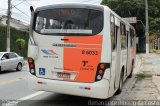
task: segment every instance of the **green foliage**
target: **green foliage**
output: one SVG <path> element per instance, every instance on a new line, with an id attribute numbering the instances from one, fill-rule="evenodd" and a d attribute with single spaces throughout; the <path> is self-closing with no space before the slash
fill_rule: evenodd
<path id="1" fill-rule="evenodd" d="M 0 26 L 0 51 L 6 51 L 6 39 L 7 31 L 6 27 L 2 26 Z"/>
<path id="2" fill-rule="evenodd" d="M 28 32 L 24 31 L 21 31 L 14 28 L 11 28 L 11 36 L 10 34 L 11 38 L 11 46 L 10 44 L 11 48 L 11 51 L 14 52 L 18 53 L 19 52 L 19 48 L 17 47 L 16 40 L 19 39 L 24 39 L 25 41 L 24 49 L 23 50 L 21 54 L 22 56 L 27 57 L 28 48 L 28 44 L 27 46 L 29 37 L 28 34 L 29 36 Z M 7 30 L 6 26 L 0 26 L 0 52 L 5 51 L 6 51 L 6 42 Z"/>
<path id="3" fill-rule="evenodd" d="M 152 74 L 148 74 L 140 73 L 136 75 L 137 81 L 139 81 L 146 78 L 152 78 Z"/>
<path id="4" fill-rule="evenodd" d="M 145 25 L 145 0 L 102 0 L 102 3 L 101 4 L 109 6 L 110 8 L 122 17 L 137 17 L 137 20 L 141 20 Z M 160 0 L 148 0 L 149 10 L 149 17 L 150 35 L 154 33 L 156 33 L 160 36 L 160 7 L 159 3 L 160 5 Z M 140 37 L 144 36 L 144 31 L 145 31 L 141 23 L 138 22 L 137 25 L 136 32 L 137 30 L 137 35 Z"/>
<path id="5" fill-rule="evenodd" d="M 22 50 L 24 48 L 25 44 L 25 40 L 24 39 L 20 39 L 20 38 L 16 40 L 17 48 L 18 46 L 19 50 Z"/>
<path id="6" fill-rule="evenodd" d="M 0 20 L 0 25 L 1 27 L 2 23 Z"/>
<path id="7" fill-rule="evenodd" d="M 151 48 L 150 53 L 155 53 L 159 55 L 160 55 L 160 50 L 152 49 Z"/>
<path id="8" fill-rule="evenodd" d="M 151 49 L 150 52 L 155 53 L 156 53 L 156 49 Z"/>

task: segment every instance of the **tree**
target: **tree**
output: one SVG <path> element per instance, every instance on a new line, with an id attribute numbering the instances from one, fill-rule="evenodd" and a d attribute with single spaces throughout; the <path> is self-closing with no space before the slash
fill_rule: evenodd
<path id="1" fill-rule="evenodd" d="M 23 39 L 17 39 L 16 42 L 16 44 L 20 52 L 23 50 L 21 49 L 24 49 L 25 45 L 25 40 Z M 21 54 L 22 53 L 20 53 L 20 54 Z"/>
<path id="2" fill-rule="evenodd" d="M 122 17 L 137 17 L 137 20 L 141 20 L 144 24 L 145 22 L 145 1 L 143 0 L 102 0 L 102 3 L 101 4 L 109 6 L 110 8 Z M 157 33 L 160 37 L 160 17 L 159 19 L 160 15 L 160 7 L 159 3 L 160 5 L 160 0 L 148 0 L 149 10 L 149 18 L 150 34 L 155 33 Z M 137 23 L 137 29 L 136 27 L 137 35 L 141 37 L 144 36 L 144 31 L 145 31 L 142 25 L 143 24 Z"/>
<path id="3" fill-rule="evenodd" d="M 122 17 L 137 17 L 137 20 L 141 20 L 145 25 L 145 0 L 102 0 L 102 3 L 100 4 L 107 5 L 109 7 L 119 15 Z M 151 35 L 155 34 L 159 36 L 160 37 L 160 5 L 160 0 L 148 0 L 149 11 L 149 34 Z M 138 44 L 138 46 L 137 51 L 141 52 L 145 52 L 145 41 L 146 43 L 145 34 L 145 29 L 141 23 L 139 22 L 141 21 L 137 21 L 136 30 L 137 35 L 139 38 L 139 42 L 142 42 Z"/>

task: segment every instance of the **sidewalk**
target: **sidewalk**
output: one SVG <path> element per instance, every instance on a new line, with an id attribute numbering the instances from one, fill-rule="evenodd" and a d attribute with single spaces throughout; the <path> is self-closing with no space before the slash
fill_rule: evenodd
<path id="1" fill-rule="evenodd" d="M 150 55 L 143 54 L 139 54 L 141 55 L 137 55 L 141 58 L 141 64 L 138 70 L 137 70 L 133 73 L 138 75 L 136 75 L 136 80 L 135 84 L 133 84 L 132 88 L 129 89 L 126 93 L 121 99 L 124 100 L 160 100 L 160 76 L 157 75 L 160 75 L 160 55 L 154 54 L 148 54 Z M 135 65 L 136 67 L 138 66 L 136 65 Z"/>
<path id="2" fill-rule="evenodd" d="M 158 93 L 160 94 L 160 76 L 153 76 L 152 79 L 152 81 L 156 86 L 158 90 Z M 158 94 L 157 100 L 160 100 L 160 95 L 159 96 Z"/>
<path id="3" fill-rule="evenodd" d="M 158 95 L 159 94 L 157 98 L 157 100 L 160 100 L 160 55 L 154 54 L 149 54 L 148 56 L 144 56 L 143 54 L 143 67 L 142 68 L 144 69 L 141 69 L 141 73 L 142 72 L 146 74 L 152 74 L 152 81 L 155 85 L 158 91 Z"/>

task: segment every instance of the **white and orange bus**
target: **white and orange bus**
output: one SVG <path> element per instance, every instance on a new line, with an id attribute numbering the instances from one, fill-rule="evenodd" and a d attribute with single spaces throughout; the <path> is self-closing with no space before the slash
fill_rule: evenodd
<path id="1" fill-rule="evenodd" d="M 31 8 L 32 17 L 31 21 L 30 34 L 29 47 L 28 51 L 29 75 L 28 81 L 30 89 L 61 93 L 65 94 L 81 96 L 95 98 L 105 99 L 113 96 L 116 92 L 121 93 L 122 85 L 126 78 L 132 76 L 133 67 L 135 60 L 135 36 L 135 29 L 127 22 L 120 17 L 107 6 L 86 4 L 57 4 L 48 6 L 40 7 L 34 11 L 32 7 Z"/>

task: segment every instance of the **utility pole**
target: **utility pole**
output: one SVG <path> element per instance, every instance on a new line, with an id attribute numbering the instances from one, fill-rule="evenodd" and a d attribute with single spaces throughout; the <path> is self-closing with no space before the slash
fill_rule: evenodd
<path id="1" fill-rule="evenodd" d="M 11 0 L 8 0 L 8 6 L 7 19 L 7 47 L 6 51 L 9 52 L 10 52 L 10 26 L 11 12 Z"/>
<path id="2" fill-rule="evenodd" d="M 148 0 L 145 0 L 145 10 L 146 24 L 146 29 L 145 33 L 146 39 L 146 54 L 149 54 L 149 29 L 148 16 Z"/>

